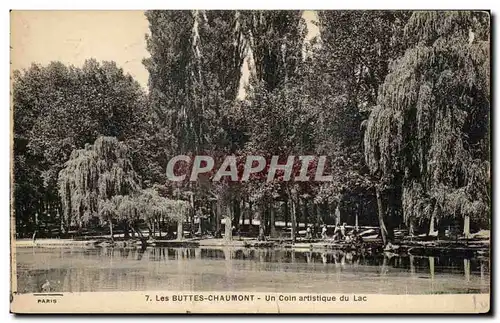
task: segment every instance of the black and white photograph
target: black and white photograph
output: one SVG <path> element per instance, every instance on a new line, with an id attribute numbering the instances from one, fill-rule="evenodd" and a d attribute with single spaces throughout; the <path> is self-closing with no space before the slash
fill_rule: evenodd
<path id="1" fill-rule="evenodd" d="M 490 310 L 490 249 L 492 208 L 491 135 L 491 12 L 478 10 L 107 10 L 14 10 L 10 12 L 11 173 L 10 178 L 11 310 L 16 313 L 61 311 L 60 305 L 80 311 L 100 312 L 97 302 L 87 309 L 68 298 L 103 293 L 138 295 L 135 303 L 139 312 L 175 311 L 175 306 L 184 306 L 179 312 L 217 311 L 218 304 L 230 307 L 232 313 L 289 312 L 300 309 L 303 313 L 376 310 L 390 313 L 407 310 L 426 314 L 426 309 L 408 306 L 412 296 L 464 297 L 473 301 L 436 303 L 433 311 L 486 313 Z M 376 299 L 377 295 L 405 303 L 399 308 Z"/>

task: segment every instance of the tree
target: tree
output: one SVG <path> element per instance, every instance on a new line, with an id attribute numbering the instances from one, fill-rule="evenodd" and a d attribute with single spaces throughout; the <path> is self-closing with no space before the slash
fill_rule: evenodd
<path id="1" fill-rule="evenodd" d="M 303 61 L 302 56 L 306 26 L 301 11 L 292 10 L 288 11 L 242 11 L 243 23 L 242 27 L 248 40 L 248 51 L 254 63 L 251 75 L 248 94 L 235 115 L 244 114 L 244 127 L 249 135 L 239 152 L 244 155 L 253 155 L 260 154 L 286 156 L 308 150 L 310 124 L 309 113 L 299 116 L 306 109 L 299 93 L 300 89 L 297 85 Z M 261 235 L 267 231 L 266 223 L 269 215 L 274 219 L 276 199 L 292 199 L 289 183 L 283 182 L 266 183 L 265 179 L 244 185 L 244 190 L 253 204 L 259 206 Z M 295 215 L 296 205 L 292 203 L 292 239 L 295 239 Z M 270 231 L 274 232 L 274 221 L 270 221 Z M 275 139 L 280 138 L 286 141 L 280 144 Z M 241 122 L 242 118 L 233 119 Z M 300 126 L 305 126 L 297 132 Z"/>
<path id="2" fill-rule="evenodd" d="M 93 145 L 86 145 L 85 149 L 74 150 L 69 160 L 65 163 L 65 167 L 60 171 L 58 179 L 59 194 L 61 198 L 64 224 L 68 226 L 76 223 L 80 228 L 94 217 L 99 217 L 102 222 L 108 222 L 112 236 L 113 221 L 117 215 L 123 215 L 124 211 L 115 205 L 111 199 L 121 196 L 136 193 L 141 187 L 140 180 L 133 169 L 127 146 L 113 137 L 99 137 Z"/>
<path id="3" fill-rule="evenodd" d="M 161 196 L 158 190 L 158 186 L 142 190 L 134 196 L 134 201 L 141 219 L 145 221 L 148 225 L 150 236 L 154 229 L 155 223 L 159 225 L 160 222 L 177 222 L 178 225 L 177 230 L 177 239 L 182 239 L 183 229 L 183 221 L 185 221 L 188 215 L 190 207 L 188 201 L 176 200 Z"/>
<path id="4" fill-rule="evenodd" d="M 255 11 L 244 11 L 241 13 L 242 19 L 242 28 L 244 32 L 254 64 L 252 73 L 254 79 L 252 83 L 262 83 L 264 87 L 267 91 L 272 91 L 279 86 L 284 84 L 298 73 L 302 62 L 302 51 L 306 30 L 306 25 L 302 15 L 302 11 L 296 10 L 259 10 Z"/>
<path id="5" fill-rule="evenodd" d="M 366 118 L 366 111 L 375 105 L 377 98 L 378 88 L 383 82 L 388 72 L 390 61 L 401 56 L 404 50 L 403 29 L 410 15 L 408 11 L 364 11 L 360 10 L 356 11 L 345 10 L 339 11 L 318 11 L 318 25 L 320 32 L 317 49 L 314 56 L 317 71 L 322 71 L 317 77 L 324 80 L 323 85 L 326 87 L 316 87 L 314 91 L 322 91 L 319 100 L 327 100 L 329 96 L 344 100 L 343 104 L 346 121 L 353 118 L 352 114 L 356 114 L 358 119 Z M 357 135 L 352 138 L 357 141 Z"/>
<path id="6" fill-rule="evenodd" d="M 314 150 L 313 128 L 315 119 L 302 96 L 299 87 L 291 85 L 278 88 L 271 92 L 262 87 L 255 88 L 248 97 L 249 104 L 246 108 L 249 117 L 248 121 L 250 136 L 245 148 L 245 155 L 263 155 L 269 158 L 273 155 L 280 156 L 280 163 L 286 163 L 288 156 L 310 155 Z M 299 190 L 299 186 L 305 186 L 298 183 L 277 180 L 268 184 L 265 178 L 255 180 L 247 184 L 248 193 L 252 201 L 261 206 L 261 215 L 268 213 L 266 209 L 273 208 L 274 200 L 280 197 L 291 201 L 292 240 L 296 235 L 296 214 Z M 261 216 L 261 226 L 264 226 L 265 219 Z M 279 142 L 275 138 L 280 138 Z"/>
<path id="7" fill-rule="evenodd" d="M 66 66 L 59 62 L 53 62 L 46 66 L 33 65 L 27 70 L 14 72 L 13 83 L 14 135 L 14 179 L 16 186 L 14 201 L 17 219 L 25 219 L 27 223 L 36 214 L 53 221 L 59 218 L 61 210 L 57 186 L 57 176 L 73 150 L 83 148 L 85 144 L 94 142 L 99 135 L 112 136 L 122 139 L 135 137 L 141 118 L 137 118 L 143 106 L 144 94 L 138 83 L 134 80 L 113 62 L 99 63 L 93 59 L 85 61 L 82 67 Z M 27 204 L 23 198 L 29 194 L 34 200 Z M 37 193 L 29 192 L 34 186 L 30 183 L 35 183 Z M 30 178 L 21 175 L 30 173 Z"/>
<path id="8" fill-rule="evenodd" d="M 476 220 L 487 217 L 489 210 L 489 156 L 490 152 L 489 133 L 489 113 L 490 105 L 489 82 L 489 15 L 483 12 L 430 12 L 414 12 L 405 28 L 408 47 L 403 56 L 392 64 L 389 74 L 380 89 L 376 106 L 371 113 L 365 134 L 365 158 L 372 174 L 379 179 L 377 194 L 382 227 L 386 213 L 387 195 L 383 193 L 388 189 L 401 189 L 404 220 L 411 228 L 416 221 L 428 220 L 432 229 L 436 219 L 444 220 L 451 217 L 462 217 L 467 224 L 469 216 Z"/>
<path id="9" fill-rule="evenodd" d="M 34 233 L 37 229 L 39 222 L 39 210 L 43 208 L 40 204 L 43 200 L 43 181 L 40 173 L 34 166 L 35 161 L 33 156 L 25 153 L 14 154 L 14 189 L 14 206 L 16 225 L 16 235 L 23 236 L 29 233 Z"/>
<path id="10" fill-rule="evenodd" d="M 237 16 L 234 12 L 176 11 L 149 11 L 145 14 L 150 24 L 151 35 L 146 38 L 150 58 L 143 61 L 150 74 L 149 82 L 151 102 L 162 125 L 171 128 L 174 140 L 174 152 L 187 154 L 209 150 L 220 142 L 224 142 L 224 133 L 221 128 L 221 112 L 236 97 L 240 72 L 242 60 L 241 37 L 238 31 Z"/>
<path id="11" fill-rule="evenodd" d="M 331 162 L 333 182 L 321 186 L 315 201 L 320 204 L 331 204 L 337 210 L 342 209 L 343 213 L 351 213 L 368 215 L 376 211 L 372 206 L 375 199 L 373 192 L 373 181 L 366 166 L 363 153 L 363 137 L 364 127 L 372 106 L 376 104 L 378 88 L 385 80 L 391 60 L 403 54 L 404 44 L 402 30 L 410 14 L 404 11 L 318 11 L 318 25 L 320 33 L 315 42 L 312 53 L 308 58 L 311 68 L 304 72 L 307 86 L 305 92 L 309 94 L 311 104 L 317 115 L 317 124 L 315 128 L 316 148 L 319 154 L 326 154 Z"/>
<path id="12" fill-rule="evenodd" d="M 169 147 L 166 152 L 168 159 L 162 160 L 164 169 L 169 158 L 180 153 L 185 155 L 229 153 L 235 150 L 234 138 L 238 136 L 238 130 L 231 126 L 227 110 L 231 109 L 238 92 L 240 75 L 245 52 L 245 43 L 241 29 L 241 19 L 238 11 L 233 12 L 225 11 L 150 11 L 145 14 L 150 24 L 151 36 L 147 37 L 147 47 L 152 57 L 143 61 L 150 74 L 150 100 L 155 112 L 159 126 L 168 129 Z M 192 196 L 192 212 L 194 212 L 195 194 L 199 196 L 203 190 L 198 184 L 187 182 L 178 187 Z M 210 194 L 225 195 L 223 191 L 209 189 Z M 227 203 L 218 197 L 220 203 Z"/>

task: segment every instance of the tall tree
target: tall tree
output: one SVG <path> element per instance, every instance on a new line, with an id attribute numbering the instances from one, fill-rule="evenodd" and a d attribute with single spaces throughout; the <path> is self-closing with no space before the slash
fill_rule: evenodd
<path id="1" fill-rule="evenodd" d="M 241 68 L 245 53 L 245 42 L 241 28 L 241 18 L 239 12 L 221 11 L 148 11 L 146 15 L 150 24 L 151 36 L 147 36 L 147 47 L 152 57 L 143 61 L 150 74 L 149 82 L 151 102 L 161 125 L 171 130 L 172 145 L 169 151 L 170 155 L 203 153 L 212 155 L 234 152 L 236 145 L 235 141 L 243 135 L 232 125 L 229 112 L 232 108 L 238 91 Z M 187 182 L 182 189 L 189 192 L 195 204 L 193 193 L 199 189 L 198 184 Z M 217 190 L 210 190 L 217 195 L 228 196 Z"/>
<path id="2" fill-rule="evenodd" d="M 376 106 L 370 115 L 365 136 L 365 158 L 372 174 L 379 177 L 378 194 L 383 221 L 387 199 L 386 190 L 399 187 L 402 192 L 402 200 L 405 222 L 411 227 L 414 221 L 426 219 L 432 229 L 436 218 L 443 220 L 452 217 L 462 217 L 466 226 L 470 217 L 476 220 L 485 219 L 489 213 L 489 157 L 490 153 L 489 124 L 490 95 L 489 90 L 489 14 L 482 12 L 429 12 L 414 12 L 405 28 L 408 47 L 403 56 L 391 66 L 390 72 L 380 90 Z"/>
<path id="3" fill-rule="evenodd" d="M 248 43 L 249 48 L 253 57 L 254 67 L 253 73 L 254 82 L 263 83 L 264 88 L 268 91 L 272 91 L 298 74 L 302 60 L 302 50 L 304 43 L 304 39 L 307 31 L 305 21 L 302 16 L 302 11 L 296 10 L 272 10 L 262 11 L 242 11 L 242 28 Z"/>
<path id="4" fill-rule="evenodd" d="M 127 146 L 113 137 L 99 137 L 93 145 L 86 145 L 85 149 L 74 150 L 69 160 L 65 163 L 65 167 L 59 173 L 58 180 L 59 194 L 61 198 L 64 222 L 61 226 L 77 225 L 81 228 L 93 218 L 100 217 L 101 221 L 108 223 L 112 233 L 113 219 L 118 214 L 117 207 L 113 207 L 113 197 L 133 194 L 141 189 L 140 179 L 133 169 L 129 151 Z"/>
<path id="5" fill-rule="evenodd" d="M 330 206 L 336 209 L 336 214 L 341 208 L 345 213 L 368 214 L 375 211 L 372 207 L 374 198 L 372 183 L 364 160 L 363 149 L 363 126 L 371 108 L 376 102 L 378 87 L 385 80 L 391 60 L 402 55 L 404 45 L 402 30 L 409 16 L 409 12 L 401 11 L 319 11 L 317 24 L 320 33 L 312 41 L 313 47 L 312 54 L 306 58 L 303 76 L 305 83 L 303 93 L 307 93 L 310 108 L 315 111 L 315 119 L 314 136 L 316 140 L 316 153 L 328 156 L 334 177 L 332 182 L 320 186 L 316 192 L 315 202 L 324 208 Z"/>
<path id="6" fill-rule="evenodd" d="M 242 13 L 243 19 L 243 26 L 254 65 L 250 71 L 251 77 L 249 91 L 241 112 L 245 114 L 248 134 L 247 142 L 244 147 L 244 154 L 251 155 L 265 152 L 266 155 L 278 155 L 285 158 L 289 155 L 300 155 L 311 148 L 311 123 L 310 114 L 305 111 L 305 100 L 300 94 L 300 77 L 303 66 L 302 50 L 306 33 L 306 24 L 301 11 L 295 10 L 288 11 L 246 11 Z M 265 225 L 267 221 L 266 215 L 274 214 L 275 199 L 291 200 L 292 239 L 295 238 L 296 230 L 295 226 L 298 195 L 297 190 L 292 183 L 280 182 L 267 183 L 265 179 L 246 185 L 250 200 L 259 207 L 261 232 L 267 232 Z M 274 231 L 274 223 L 271 223 L 271 231 Z"/>
<path id="7" fill-rule="evenodd" d="M 143 92 L 138 83 L 134 80 L 113 62 L 98 63 L 94 60 L 87 60 L 82 67 L 66 66 L 59 62 L 53 62 L 47 66 L 33 65 L 27 70 L 14 72 L 13 83 L 14 135 L 14 173 L 16 186 L 14 200 L 17 219 L 30 223 L 35 216 L 54 219 L 61 213 L 57 187 L 57 178 L 58 174 L 74 149 L 83 148 L 85 144 L 94 142 L 99 135 L 115 136 L 122 139 L 131 138 L 136 134 L 140 124 L 138 116 L 143 106 Z M 30 203 L 26 203 L 25 198 L 29 194 L 33 199 Z M 23 176 L 30 172 L 30 178 Z"/>
<path id="8" fill-rule="evenodd" d="M 224 141 L 221 116 L 224 109 L 231 105 L 236 96 L 244 50 L 244 45 L 239 27 L 237 12 L 217 11 L 150 11 L 146 13 L 150 26 L 151 35 L 147 37 L 147 47 L 151 57 L 143 61 L 150 74 L 149 84 L 151 100 L 163 125 L 171 128 L 176 142 L 175 152 L 180 153 L 194 153 L 208 150 Z"/>

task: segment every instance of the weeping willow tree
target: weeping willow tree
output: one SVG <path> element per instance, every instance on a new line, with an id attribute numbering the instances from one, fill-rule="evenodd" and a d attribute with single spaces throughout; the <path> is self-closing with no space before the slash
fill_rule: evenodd
<path id="1" fill-rule="evenodd" d="M 181 200 L 169 200 L 170 211 L 170 215 L 171 219 L 177 221 L 177 239 L 180 240 L 183 238 L 183 222 L 186 218 L 188 214 L 190 209 L 190 205 L 189 202 Z"/>
<path id="2" fill-rule="evenodd" d="M 159 225 L 159 223 L 166 223 L 177 222 L 178 226 L 177 232 L 178 232 L 177 238 L 181 240 L 183 231 L 182 228 L 183 221 L 186 219 L 189 212 L 190 205 L 187 201 L 170 199 L 169 198 L 160 196 L 157 190 L 153 188 L 149 188 L 141 191 L 134 198 L 134 204 L 138 211 L 138 219 L 142 219 L 147 223 L 150 235 L 155 231 L 155 225 Z"/>
<path id="3" fill-rule="evenodd" d="M 370 114 L 364 138 L 366 162 L 372 174 L 378 179 L 377 194 L 379 217 L 383 240 L 387 242 L 387 231 L 385 219 L 389 213 L 388 197 L 395 194 L 400 200 L 403 211 L 403 220 L 412 230 L 414 224 L 424 221 L 429 223 L 429 232 L 433 233 L 435 223 L 441 229 L 439 222 L 449 219 L 462 219 L 464 223 L 464 235 L 469 235 L 469 220 L 488 222 L 490 209 L 490 169 L 489 112 L 490 108 L 489 77 L 489 15 L 484 12 L 429 12 L 414 12 L 405 28 L 408 47 L 403 56 L 394 62 L 384 83 L 379 89 L 377 105 Z"/>
<path id="4" fill-rule="evenodd" d="M 123 196 L 121 195 L 113 196 L 111 200 L 116 210 L 116 218 L 117 222 L 123 224 L 124 230 L 125 238 L 129 238 L 129 231 L 137 233 L 139 237 L 143 237 L 141 233 L 137 228 L 138 221 L 141 219 L 141 211 L 140 204 L 137 200 L 137 192 L 133 195 L 127 195 Z"/>
<path id="5" fill-rule="evenodd" d="M 81 228 L 93 218 L 98 217 L 102 223 L 109 223 L 112 237 L 113 220 L 119 220 L 129 216 L 131 210 L 123 206 L 125 197 L 117 198 L 117 196 L 123 196 L 137 192 L 140 188 L 140 180 L 132 167 L 130 156 L 127 146 L 113 137 L 99 137 L 93 145 L 87 145 L 84 149 L 74 150 L 58 177 L 59 195 L 60 193 L 63 215 L 63 222 L 62 227 L 76 225 Z"/>
<path id="6" fill-rule="evenodd" d="M 110 237 L 112 241 L 114 240 L 113 229 L 113 219 L 116 218 L 117 212 L 116 206 L 111 200 L 105 199 L 107 200 L 99 200 L 98 203 L 97 215 L 103 222 L 107 222 L 109 224 L 110 230 Z M 88 213 L 84 215 L 88 217 Z M 84 224 L 82 223 L 81 222 L 80 227 Z"/>

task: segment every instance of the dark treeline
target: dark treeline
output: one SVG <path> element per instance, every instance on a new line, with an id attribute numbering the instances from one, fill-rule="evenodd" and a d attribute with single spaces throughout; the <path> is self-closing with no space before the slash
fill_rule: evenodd
<path id="1" fill-rule="evenodd" d="M 195 218 L 206 218 L 208 230 L 221 231 L 221 218 L 225 219 L 225 237 L 231 239 L 233 225 L 241 232 L 240 220 L 260 220 L 259 235 L 277 236 L 275 221 L 290 223 L 292 238 L 296 237 L 298 223 L 342 223 L 380 226 L 383 242 L 392 240 L 394 228 L 406 228 L 412 233 L 444 234 L 446 228 L 459 225 L 466 235 L 473 229 L 489 228 L 490 210 L 490 52 L 490 15 L 480 12 L 326 11 L 317 12 L 318 35 L 310 39 L 302 11 L 147 11 L 150 33 L 145 40 L 150 57 L 143 61 L 150 75 L 148 93 L 112 62 L 87 61 L 81 69 L 56 62 L 15 72 L 13 81 L 14 119 L 14 209 L 17 234 L 23 237 L 54 226 L 63 233 L 72 228 L 81 229 L 103 225 L 118 226 L 128 235 L 145 226 L 153 233 L 172 222 L 193 224 Z M 168 182 L 165 167 L 172 156 L 204 154 L 269 155 L 327 155 L 333 183 L 298 182 Z"/>

